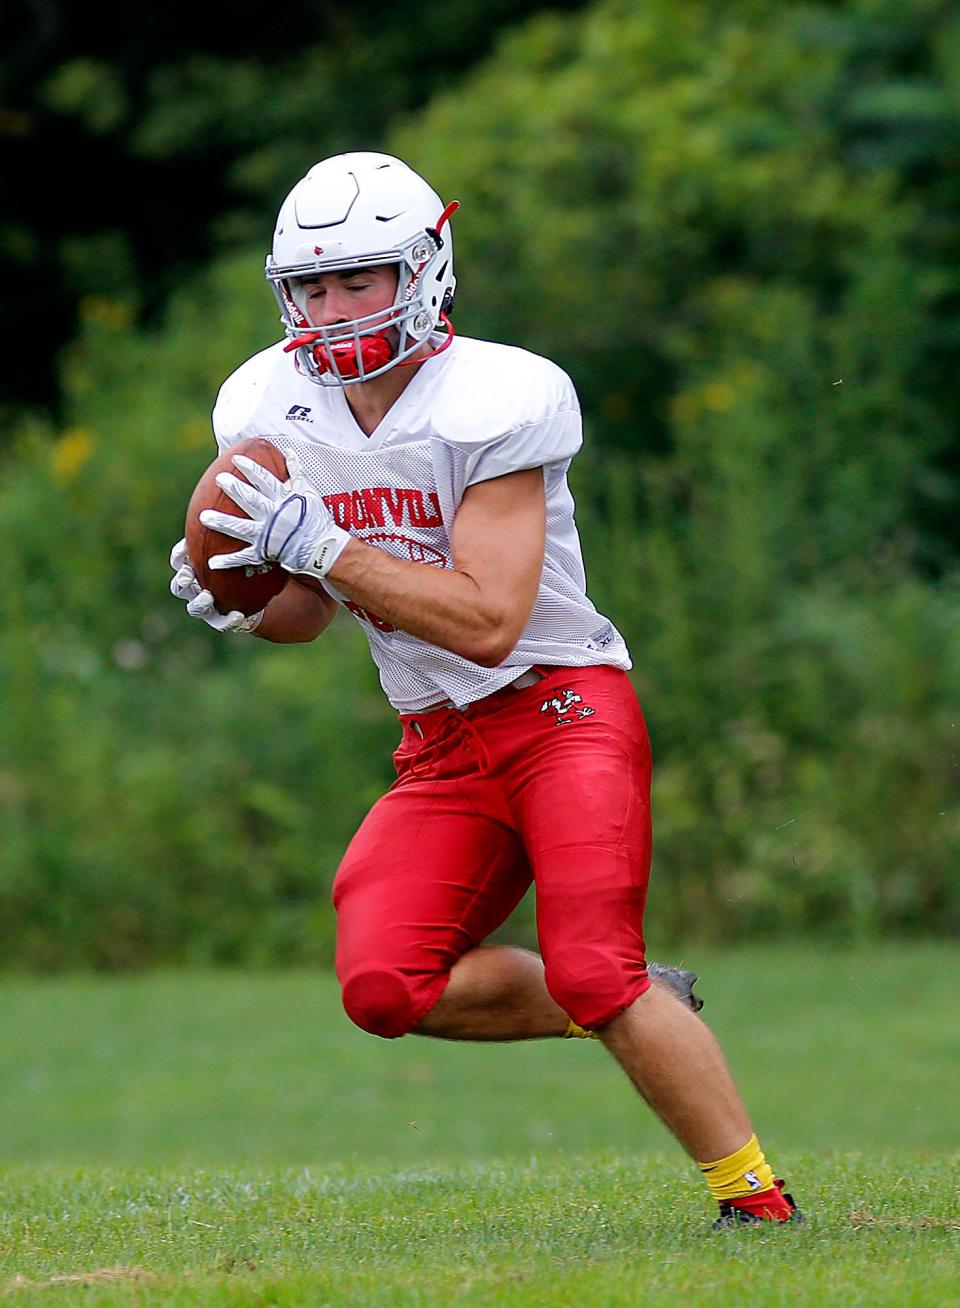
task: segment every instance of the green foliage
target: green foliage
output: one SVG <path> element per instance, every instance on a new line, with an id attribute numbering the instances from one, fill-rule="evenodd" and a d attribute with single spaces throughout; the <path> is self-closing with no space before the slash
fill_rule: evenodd
<path id="1" fill-rule="evenodd" d="M 953 931 L 960 927 L 956 481 L 947 471 L 959 414 L 946 352 L 957 334 L 954 152 L 957 22 L 936 3 L 779 6 L 602 2 L 578 18 L 548 12 L 515 31 L 473 76 L 396 129 L 391 144 L 464 205 L 457 229 L 462 329 L 539 348 L 566 363 L 582 392 L 595 452 L 574 468 L 593 597 L 627 634 L 656 747 L 657 868 L 651 930 L 721 935 L 740 930 Z M 357 632 L 339 624 L 313 648 L 279 649 L 196 630 L 167 596 L 166 553 L 180 532 L 186 493 L 212 452 L 205 416 L 220 378 L 270 338 L 274 311 L 259 274 L 259 248 L 223 257 L 181 291 L 151 330 L 131 326 L 132 302 L 117 291 L 82 299 L 83 333 L 62 361 L 66 423 L 58 433 L 27 424 L 3 463 L 0 676 L 11 692 L 0 701 L 0 952 L 23 964 L 127 966 L 160 959 L 328 958 L 332 926 L 325 893 L 339 853 L 370 800 L 387 784 L 393 729 Z M 221 79 L 198 56 L 153 90 L 167 108 L 140 143 L 158 162 L 191 132 L 224 132 Z M 125 236 L 72 247 L 78 286 L 99 261 L 120 265 Z M 266 83 L 258 67 L 235 65 L 239 136 Z M 251 186 L 274 185 L 286 144 L 244 154 Z M 59 89 L 80 107 L 89 79 L 78 73 Z"/>
<path id="2" fill-rule="evenodd" d="M 547 14 L 504 39 L 499 56 L 397 134 L 394 144 L 450 192 L 470 197 L 458 218 L 466 326 L 539 348 L 564 362 L 578 381 L 594 438 L 623 452 L 580 473 L 580 512 L 595 598 L 629 635 L 657 749 L 655 826 L 659 885 L 652 907 L 673 930 L 798 927 L 847 932 L 922 926 L 953 930 L 960 924 L 957 694 L 960 690 L 960 625 L 953 582 L 956 484 L 938 471 L 955 448 L 956 386 L 943 383 L 940 360 L 955 319 L 956 251 L 943 234 L 945 209 L 958 195 L 942 164 L 958 147 L 946 53 L 958 39 L 954 13 L 941 5 L 768 6 L 649 3 L 640 7 L 608 0 L 569 24 Z"/>
<path id="3" fill-rule="evenodd" d="M 947 335 L 956 330 L 958 158 L 955 67 L 947 57 L 959 38 L 954 7 L 920 0 L 894 6 L 856 0 L 837 6 L 776 6 L 751 0 L 725 6 L 604 0 L 573 20 L 548 13 L 505 36 L 498 55 L 393 135 L 393 145 L 447 192 L 467 198 L 456 220 L 464 271 L 462 307 L 466 327 L 480 335 L 503 335 L 559 359 L 574 373 L 605 441 L 632 450 L 666 443 L 681 369 L 711 363 L 702 324 L 715 320 L 718 295 L 779 290 L 811 318 L 817 349 L 839 314 L 849 333 L 856 307 L 864 314 L 854 355 L 831 350 L 842 371 L 802 375 L 792 397 L 794 420 L 803 418 L 812 385 L 888 362 L 872 357 L 874 331 L 894 333 L 906 350 L 896 378 L 911 372 L 915 406 L 927 399 L 936 411 L 929 439 L 953 437 L 957 414 L 955 386 L 925 387 Z M 779 339 L 791 332 L 790 304 L 767 299 L 767 324 Z M 900 62 L 914 67 L 915 95 L 903 99 Z M 898 312 L 895 297 L 906 288 L 913 313 Z M 915 101 L 922 90 L 930 114 L 917 116 Z"/>
<path id="4" fill-rule="evenodd" d="M 153 317 L 185 275 L 241 242 L 267 246 L 273 213 L 292 182 L 318 159 L 345 149 L 378 148 L 387 125 L 399 115 L 417 109 L 487 54 L 498 32 L 540 7 L 539 0 L 446 0 L 442 15 L 416 15 L 386 0 L 330 7 L 311 0 L 287 0 L 281 21 L 267 21 L 255 10 L 232 10 L 227 22 L 217 8 L 176 0 L 131 22 L 128 7 L 106 0 L 94 9 L 60 4 L 20 6 L 7 23 L 5 50 L 0 56 L 0 127 L 5 203 L 0 232 L 0 322 L 5 328 L 6 395 L 57 412 L 56 349 L 74 334 L 82 295 L 116 293 L 111 283 L 126 278 L 126 295 L 141 315 Z M 38 348 L 22 322 L 35 316 L 38 296 L 56 306 L 60 336 Z M 77 250 L 118 249 L 120 259 L 82 260 L 93 279 L 78 285 Z M 576 10 L 584 0 L 553 0 L 554 11 Z"/>
<path id="5" fill-rule="evenodd" d="M 236 358 L 264 344 L 272 315 L 269 295 L 253 276 L 243 288 L 236 264 L 225 264 L 173 305 L 166 330 L 152 334 L 129 333 L 122 305 L 103 300 L 88 303 L 86 333 L 69 360 L 67 384 L 82 422 L 58 436 L 28 432 L 7 459 L 0 501 L 5 628 L 0 648 L 0 679 L 10 690 L 0 701 L 0 829 L 4 846 L 0 884 L 0 950 L 7 961 L 37 966 L 130 966 L 157 959 L 329 958 L 331 934 L 325 891 L 344 844 L 383 782 L 390 741 L 389 716 L 369 711 L 375 681 L 357 646 L 358 634 L 345 627 L 315 649 L 272 649 L 251 640 L 222 641 L 186 620 L 167 592 L 166 555 L 181 532 L 186 495 L 213 452 L 206 415 L 218 382 Z"/>
<path id="6" fill-rule="evenodd" d="M 42 88 L 40 98 L 47 108 L 59 114 L 74 116 L 82 121 L 90 135 L 101 135 L 115 129 L 122 121 L 128 108 L 126 99 L 117 70 L 102 62 L 86 58 L 76 58 L 59 66 Z"/>

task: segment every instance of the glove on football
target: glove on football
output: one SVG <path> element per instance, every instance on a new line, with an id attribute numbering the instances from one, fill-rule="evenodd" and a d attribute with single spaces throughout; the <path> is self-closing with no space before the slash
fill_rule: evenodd
<path id="1" fill-rule="evenodd" d="M 647 964 L 647 971 L 652 980 L 658 981 L 670 990 L 696 1013 L 703 1007 L 703 1000 L 693 993 L 693 985 L 698 979 L 698 974 L 668 965 L 652 962 Z"/>
<path id="2" fill-rule="evenodd" d="M 181 539 L 173 548 L 170 555 L 170 565 L 175 571 L 169 587 L 174 597 L 185 602 L 188 615 L 202 620 L 213 629 L 219 632 L 242 634 L 252 631 L 259 623 L 263 615 L 263 610 L 248 617 L 236 610 L 224 614 L 217 609 L 213 595 L 209 590 L 201 588 L 187 553 L 186 539 Z"/>
<path id="3" fill-rule="evenodd" d="M 250 517 L 240 518 L 208 509 L 199 514 L 203 525 L 249 543 L 248 547 L 237 552 L 212 556 L 209 567 L 216 570 L 238 566 L 255 566 L 265 562 L 279 562 L 287 571 L 324 578 L 352 537 L 336 525 L 327 506 L 303 475 L 299 461 L 293 454 L 286 456 L 290 478 L 284 483 L 258 463 L 242 455 L 234 456 L 233 463 L 246 475 L 247 483 L 231 473 L 220 473 L 216 479 L 218 486 Z"/>

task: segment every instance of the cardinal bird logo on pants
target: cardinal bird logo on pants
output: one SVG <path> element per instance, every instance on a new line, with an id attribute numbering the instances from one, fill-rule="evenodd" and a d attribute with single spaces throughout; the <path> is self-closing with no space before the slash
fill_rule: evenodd
<path id="1" fill-rule="evenodd" d="M 541 713 L 548 713 L 552 712 L 556 714 L 555 725 L 567 725 L 594 715 L 596 711 L 593 707 L 583 704 L 583 697 L 571 689 L 565 689 L 542 704 L 540 709 Z"/>

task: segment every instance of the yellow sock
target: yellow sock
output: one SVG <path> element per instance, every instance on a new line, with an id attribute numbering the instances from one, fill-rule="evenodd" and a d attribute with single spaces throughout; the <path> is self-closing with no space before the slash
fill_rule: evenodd
<path id="1" fill-rule="evenodd" d="M 572 1038 L 585 1039 L 596 1039 L 597 1037 L 595 1032 L 583 1028 L 569 1019 L 567 1028 L 562 1037 L 566 1039 Z"/>
<path id="2" fill-rule="evenodd" d="M 767 1190 L 774 1185 L 774 1175 L 754 1134 L 742 1148 L 729 1156 L 712 1162 L 697 1163 L 704 1175 L 712 1195 L 719 1201 L 738 1198 Z"/>

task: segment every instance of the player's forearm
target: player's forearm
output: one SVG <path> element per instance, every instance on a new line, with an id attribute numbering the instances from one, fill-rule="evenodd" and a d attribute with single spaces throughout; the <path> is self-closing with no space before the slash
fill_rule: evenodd
<path id="1" fill-rule="evenodd" d="M 316 638 L 332 621 L 337 609 L 336 603 L 331 597 L 300 582 L 295 578 L 291 578 L 287 585 L 267 606 L 259 624 L 253 631 L 253 635 L 274 643 L 294 643 L 310 641 Z"/>
<path id="2" fill-rule="evenodd" d="M 519 638 L 534 602 L 521 608 L 487 591 L 467 572 L 400 560 L 381 550 L 352 539 L 328 574 L 331 583 L 349 598 L 404 631 L 482 665 L 495 667 L 507 657 Z"/>

